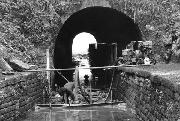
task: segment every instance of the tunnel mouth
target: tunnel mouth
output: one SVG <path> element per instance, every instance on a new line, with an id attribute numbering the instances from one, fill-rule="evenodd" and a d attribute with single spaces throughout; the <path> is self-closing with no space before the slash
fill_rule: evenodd
<path id="1" fill-rule="evenodd" d="M 56 40 L 55 43 L 54 56 L 53 61 L 54 59 L 54 67 L 58 69 L 63 68 L 61 69 L 72 68 L 73 66 L 72 60 L 73 52 L 73 40 L 76 36 L 77 35 L 83 32 L 89 33 L 93 35 L 98 43 L 105 43 L 109 44 L 113 43 L 117 43 L 117 55 L 120 56 L 122 55 L 122 50 L 126 48 L 126 45 L 130 43 L 132 41 L 142 41 L 141 32 L 138 26 L 134 21 L 134 20 L 129 17 L 125 14 L 112 8 L 102 7 L 89 7 L 87 8 L 86 8 L 76 12 L 69 17 L 65 22 L 60 30 Z M 56 72 L 55 74 L 54 83 L 58 83 L 59 84 L 61 88 L 66 83 Z M 62 72 L 64 76 L 68 78 L 68 80 L 72 80 L 72 72 Z M 61 80 L 61 82 L 58 81 Z"/>
<path id="2" fill-rule="evenodd" d="M 80 33 L 79 33 L 74 37 L 72 45 L 72 62 L 74 67 L 78 66 L 79 67 L 86 67 L 86 68 L 90 67 L 89 56 L 89 45 L 92 44 L 97 44 L 97 42 L 95 38 L 91 33 L 86 32 L 82 32 Z M 82 70 L 80 68 L 79 73 L 79 78 L 80 80 L 84 80 L 84 77 L 87 76 L 88 76 L 91 81 L 92 77 L 92 74 L 90 69 L 86 69 Z M 75 80 L 75 78 L 73 75 L 73 80 Z M 74 76 L 75 74 L 75 70 L 73 74 Z"/>
<path id="3" fill-rule="evenodd" d="M 90 44 L 94 43 L 93 44 L 97 43 L 96 39 L 95 38 L 91 33 L 86 32 L 82 32 L 78 34 L 74 37 L 72 45 L 72 53 L 73 55 L 78 54 L 88 54 L 89 44 Z"/>

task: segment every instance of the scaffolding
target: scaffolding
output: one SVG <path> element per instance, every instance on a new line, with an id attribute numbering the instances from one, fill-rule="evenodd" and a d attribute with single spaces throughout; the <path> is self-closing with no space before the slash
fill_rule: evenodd
<path id="1" fill-rule="evenodd" d="M 52 96 L 51 84 L 50 73 L 52 71 L 67 71 L 74 70 L 75 72 L 75 92 L 77 92 L 77 87 L 80 86 L 79 77 L 79 69 L 114 69 L 120 67 L 128 67 L 126 66 L 130 67 L 134 65 L 124 65 L 110 66 L 94 67 L 80 67 L 76 66 L 75 68 L 71 68 L 61 69 L 50 68 L 50 64 L 49 49 L 47 49 L 46 52 L 46 69 L 29 70 L 24 71 L 27 72 L 46 72 L 46 76 L 47 76 L 46 78 L 48 82 L 48 86 L 49 100 L 50 98 L 49 104 L 37 104 L 37 106 L 43 106 L 52 108 L 53 107 L 69 106 L 71 105 L 65 104 L 62 105 L 52 104 L 51 100 Z M 110 104 L 107 102 L 107 98 L 110 97 L 110 103 L 114 102 L 113 101 L 112 92 L 113 94 L 112 89 L 112 82 L 114 79 L 113 80 L 114 75 L 114 71 L 113 70 L 113 74 L 110 87 L 108 91 L 108 94 L 104 103 L 101 104 L 108 104 L 106 103 Z M 96 105 L 98 104 L 93 104 L 92 101 L 92 89 L 91 80 L 89 84 L 90 92 L 90 101 L 89 105 Z M 67 101 L 66 102 L 67 104 Z"/>

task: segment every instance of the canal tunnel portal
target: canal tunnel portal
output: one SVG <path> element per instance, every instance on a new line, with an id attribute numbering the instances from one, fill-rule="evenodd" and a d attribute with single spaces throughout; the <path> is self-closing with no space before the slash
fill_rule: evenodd
<path id="1" fill-rule="evenodd" d="M 129 17 L 123 13 L 111 8 L 103 7 L 90 7 L 83 9 L 71 15 L 65 22 L 58 34 L 57 38 L 55 42 L 54 57 L 54 67 L 58 69 L 61 68 L 69 68 L 73 66 L 72 61 L 72 45 L 74 37 L 78 34 L 82 32 L 86 32 L 92 34 L 95 38 L 98 44 L 99 43 L 117 43 L 117 48 L 118 48 L 117 52 L 118 56 L 120 56 L 123 48 L 124 50 L 126 46 L 126 45 L 132 41 L 140 41 L 141 39 L 141 33 L 137 24 Z M 52 86 L 54 87 L 55 84 L 59 85 L 61 88 L 66 82 L 56 71 L 54 77 Z M 72 72 L 66 71 L 61 73 L 68 78 L 66 79 L 72 80 Z"/>

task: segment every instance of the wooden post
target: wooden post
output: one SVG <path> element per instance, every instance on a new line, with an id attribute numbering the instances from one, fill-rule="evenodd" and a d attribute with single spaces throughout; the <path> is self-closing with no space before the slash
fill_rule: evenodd
<path id="1" fill-rule="evenodd" d="M 77 95 L 78 89 L 79 75 L 79 68 L 80 67 L 76 66 L 75 71 L 75 93 L 74 91 L 75 96 L 75 100 L 77 100 Z"/>
<path id="2" fill-rule="evenodd" d="M 50 60 L 49 53 L 49 49 L 46 49 L 46 69 L 49 70 L 50 68 Z M 51 79 L 50 78 L 50 74 L 48 70 L 47 72 L 47 80 Z"/>
<path id="3" fill-rule="evenodd" d="M 92 89 L 91 82 L 93 81 L 89 80 L 90 88 L 90 104 L 92 104 Z"/>
<path id="4" fill-rule="evenodd" d="M 51 93 L 52 95 L 51 90 L 51 84 L 50 75 L 50 71 L 46 71 L 47 77 L 46 78 L 49 83 L 49 96 L 50 100 L 49 105 L 50 103 L 50 109 L 51 107 Z M 49 53 L 49 49 L 46 49 L 46 69 L 49 70 L 50 68 L 50 58 L 49 55 L 50 57 Z"/>

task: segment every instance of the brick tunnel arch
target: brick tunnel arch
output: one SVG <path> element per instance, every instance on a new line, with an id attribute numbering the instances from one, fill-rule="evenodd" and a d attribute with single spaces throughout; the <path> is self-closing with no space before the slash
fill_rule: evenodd
<path id="1" fill-rule="evenodd" d="M 54 57 L 54 67 L 57 68 L 69 68 L 73 66 L 72 63 L 72 45 L 74 37 L 78 34 L 82 32 L 86 32 L 92 34 L 95 38 L 98 44 L 99 43 L 117 43 L 118 47 L 118 51 L 117 53 L 119 57 L 121 54 L 121 50 L 125 48 L 127 44 L 131 42 L 132 41 L 137 41 L 141 40 L 141 33 L 137 24 L 134 23 L 133 19 L 127 16 L 123 13 L 111 8 L 103 7 L 89 7 L 84 9 L 83 9 L 73 14 L 67 19 L 59 32 L 59 33 L 55 42 Z M 63 86 L 66 82 L 59 74 L 55 72 L 54 80 L 53 82 L 53 86 L 56 82 L 59 86 Z M 72 72 L 63 72 L 63 75 L 69 79 L 70 80 L 72 80 Z"/>

